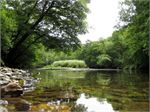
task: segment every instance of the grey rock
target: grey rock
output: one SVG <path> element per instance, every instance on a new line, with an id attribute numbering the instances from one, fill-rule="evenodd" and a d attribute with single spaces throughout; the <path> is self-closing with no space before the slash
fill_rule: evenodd
<path id="1" fill-rule="evenodd" d="M 0 112 L 8 112 L 8 111 L 4 106 L 0 106 Z"/>
<path id="2" fill-rule="evenodd" d="M 11 83 L 11 80 L 9 76 L 5 75 L 2 75 L 1 73 L 0 78 L 0 85 L 4 85 L 9 83 L 10 81 Z"/>
<path id="3" fill-rule="evenodd" d="M 8 105 L 8 101 L 4 100 L 0 100 L 0 105 Z"/>
<path id="4" fill-rule="evenodd" d="M 12 76 L 12 72 L 7 72 L 9 73 L 6 73 L 4 74 L 10 77 Z"/>
<path id="5" fill-rule="evenodd" d="M 18 80 L 22 78 L 19 76 L 15 76 L 15 75 L 10 78 L 17 80 L 18 78 Z"/>

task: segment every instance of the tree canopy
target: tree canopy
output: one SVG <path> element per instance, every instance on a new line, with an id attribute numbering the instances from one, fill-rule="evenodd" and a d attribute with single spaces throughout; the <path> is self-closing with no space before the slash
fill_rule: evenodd
<path id="1" fill-rule="evenodd" d="M 86 32 L 86 22 L 85 20 L 88 9 L 86 5 L 88 1 L 84 0 L 30 0 L 32 1 L 25 0 L 2 0 L 1 3 L 1 8 L 0 15 L 1 13 L 2 43 L 2 59 L 8 67 L 9 66 L 19 66 L 20 60 L 23 64 L 23 61 L 22 57 L 26 57 L 28 58 L 32 55 L 34 55 L 33 51 L 34 52 L 38 43 L 40 43 L 48 48 L 52 48 L 64 50 L 71 48 L 73 49 L 77 47 L 80 43 L 79 39 L 77 37 L 78 34 L 82 34 Z M 28 61 L 30 60 L 25 59 Z M 27 55 L 29 56 L 24 56 Z"/>

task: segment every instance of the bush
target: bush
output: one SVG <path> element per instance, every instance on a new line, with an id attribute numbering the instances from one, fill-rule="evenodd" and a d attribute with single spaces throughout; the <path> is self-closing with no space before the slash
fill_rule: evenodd
<path id="1" fill-rule="evenodd" d="M 86 68 L 87 66 L 84 61 L 80 60 L 60 60 L 62 61 L 57 61 L 53 62 L 52 66 L 55 67 L 65 67 L 78 68 Z"/>

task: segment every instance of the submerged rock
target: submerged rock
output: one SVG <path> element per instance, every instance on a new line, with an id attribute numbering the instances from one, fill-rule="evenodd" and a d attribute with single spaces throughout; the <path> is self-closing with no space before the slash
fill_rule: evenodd
<path id="1" fill-rule="evenodd" d="M 20 101 L 16 103 L 15 102 L 15 107 L 17 111 L 28 111 L 29 110 L 31 105 L 28 101 L 24 100 L 22 100 Z"/>
<path id="2" fill-rule="evenodd" d="M 43 104 L 39 104 L 31 106 L 31 108 L 29 112 L 71 112 L 71 107 L 68 105 L 63 105 L 65 104 L 60 105 L 50 104 L 52 105 L 48 105 L 45 103 L 41 103 Z"/>

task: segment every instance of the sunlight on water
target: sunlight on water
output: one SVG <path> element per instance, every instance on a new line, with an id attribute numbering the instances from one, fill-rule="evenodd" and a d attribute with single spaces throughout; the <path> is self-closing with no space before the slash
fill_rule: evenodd
<path id="1" fill-rule="evenodd" d="M 115 111 L 114 111 L 112 105 L 106 101 L 106 99 L 101 100 L 103 101 L 97 101 L 99 100 L 95 97 L 87 98 L 86 97 L 84 93 L 82 93 L 79 98 L 79 100 L 78 98 L 76 102 L 78 106 L 78 104 L 80 104 L 85 105 L 83 106 L 87 107 L 87 111 L 90 112 L 100 112 L 98 111 L 103 112 L 117 112 Z"/>

